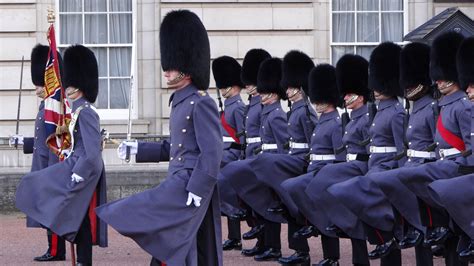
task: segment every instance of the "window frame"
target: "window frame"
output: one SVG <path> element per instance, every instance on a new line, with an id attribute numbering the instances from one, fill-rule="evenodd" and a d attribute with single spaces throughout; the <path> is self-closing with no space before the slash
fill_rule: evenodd
<path id="1" fill-rule="evenodd" d="M 133 79 L 131 90 L 133 94 L 132 96 L 131 109 L 131 119 L 138 119 L 138 85 L 137 81 L 138 77 L 137 72 L 137 67 L 138 63 L 137 56 L 137 0 L 132 0 L 132 44 L 115 44 L 111 43 L 105 44 L 80 44 L 90 48 L 104 48 L 125 47 L 129 47 L 132 49 L 131 60 L 131 67 L 130 72 Z M 101 109 L 97 108 L 97 112 L 101 120 L 128 120 L 129 114 L 129 108 L 121 109 Z M 63 12 L 60 12 L 59 0 L 55 0 L 55 9 L 56 17 L 55 24 L 57 45 L 58 49 L 65 48 L 73 44 L 61 44 L 61 33 L 60 16 Z M 68 12 L 68 14 L 77 14 L 83 16 L 82 21 L 82 40 L 85 41 L 84 31 L 85 27 L 85 21 L 84 16 L 88 14 L 130 14 L 130 11 L 118 11 L 110 12 L 109 7 L 109 0 L 107 0 L 107 11 L 102 11 L 92 12 L 88 11 L 80 12 Z M 117 79 L 123 79 L 123 77 L 110 77 L 110 66 L 107 69 L 107 76 L 105 77 L 108 81 L 108 87 L 109 91 L 108 96 L 108 102 L 110 106 L 110 80 Z M 108 42 L 110 42 L 109 21 L 109 16 L 107 16 L 107 34 Z M 109 51 L 107 48 L 107 60 L 110 65 Z M 82 5 L 84 8 L 84 0 L 82 0 Z"/>
<path id="2" fill-rule="evenodd" d="M 381 10 L 381 0 L 378 0 L 379 4 L 379 9 L 375 11 L 369 10 L 357 10 L 357 0 L 350 0 L 355 2 L 354 11 L 333 11 L 333 0 L 329 0 L 329 32 L 330 36 L 329 53 L 329 63 L 334 64 L 337 62 L 333 62 L 333 52 L 332 48 L 339 46 L 353 46 L 353 54 L 357 54 L 357 47 L 372 46 L 376 46 L 382 42 L 382 32 L 379 28 L 378 33 L 379 42 L 357 42 L 357 13 L 371 13 L 378 14 L 379 27 L 382 23 L 382 13 L 402 13 L 403 29 L 403 37 L 408 33 L 408 0 L 403 0 L 403 9 L 401 12 L 392 10 L 384 11 Z M 355 42 L 333 42 L 333 15 L 338 13 L 354 13 L 354 38 Z M 401 42 L 394 42 L 397 44 L 402 45 L 407 43 L 402 40 Z"/>

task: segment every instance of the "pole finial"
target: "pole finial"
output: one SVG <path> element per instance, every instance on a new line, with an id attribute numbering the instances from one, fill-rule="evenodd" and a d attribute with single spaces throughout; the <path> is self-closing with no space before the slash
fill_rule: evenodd
<path id="1" fill-rule="evenodd" d="M 48 14 L 47 16 L 48 22 L 48 23 L 52 23 L 51 24 L 55 22 L 55 16 L 54 9 L 49 6 L 47 10 Z"/>

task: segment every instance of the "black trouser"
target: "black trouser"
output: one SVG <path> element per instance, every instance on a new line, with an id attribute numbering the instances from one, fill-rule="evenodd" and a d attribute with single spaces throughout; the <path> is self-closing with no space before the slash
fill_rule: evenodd
<path id="1" fill-rule="evenodd" d="M 445 262 L 446 266 L 467 266 L 469 262 L 463 262 L 459 260 L 459 257 L 457 251 L 457 246 L 459 241 L 459 237 L 455 236 L 456 237 L 451 237 L 446 240 L 444 244 L 445 248 Z"/>
<path id="2" fill-rule="evenodd" d="M 323 254 L 323 258 L 326 259 L 339 260 L 340 256 L 339 238 L 330 237 L 325 235 L 321 234 L 321 239 Z"/>
<path id="3" fill-rule="evenodd" d="M 425 226 L 429 228 L 436 227 L 448 227 L 449 225 L 449 216 L 447 212 L 443 209 L 440 209 L 432 207 L 422 200 L 418 198 L 419 207 L 420 211 L 420 215 L 421 221 L 423 226 Z"/>
<path id="4" fill-rule="evenodd" d="M 296 251 L 305 252 L 309 252 L 309 248 L 307 239 L 299 238 L 295 238 L 294 239 L 293 234 L 303 227 L 299 225 L 294 220 L 290 219 L 288 221 L 288 236 L 289 248 Z"/>
<path id="5" fill-rule="evenodd" d="M 228 239 L 240 240 L 241 239 L 241 235 L 240 220 L 236 219 L 232 219 L 228 217 L 227 216 L 228 232 Z"/>
<path id="6" fill-rule="evenodd" d="M 281 228 L 281 224 L 265 220 L 264 235 L 264 239 L 265 247 L 268 248 L 281 249 L 281 240 L 280 236 Z"/>
<path id="7" fill-rule="evenodd" d="M 381 245 L 393 239 L 394 239 L 394 235 L 393 231 L 384 231 L 373 227 L 368 225 L 369 224 L 364 223 L 366 230 L 368 242 L 374 245 Z M 391 252 L 385 257 L 381 259 L 381 266 L 401 265 L 401 251 L 397 248 Z"/>
<path id="8" fill-rule="evenodd" d="M 354 265 L 370 265 L 369 259 L 368 256 L 367 242 L 365 240 L 353 239 L 351 237 L 352 251 L 352 261 Z"/>
<path id="9" fill-rule="evenodd" d="M 209 205 L 204 218 L 198 230 L 197 235 L 197 241 L 198 265 L 206 265 L 213 266 L 218 264 L 217 252 L 221 252 L 217 250 L 215 230 L 214 217 L 212 202 Z"/>
<path id="10" fill-rule="evenodd" d="M 431 249 L 431 247 L 424 247 L 422 241 L 419 245 L 415 246 L 416 264 L 418 266 L 433 266 L 433 255 Z"/>
<path id="11" fill-rule="evenodd" d="M 47 232 L 48 248 L 48 253 L 52 256 L 64 257 L 65 255 L 65 240 L 52 232 L 48 228 Z"/>
<path id="12" fill-rule="evenodd" d="M 90 221 L 88 214 L 86 214 L 82 222 L 76 237 L 75 242 L 75 243 L 77 247 L 77 262 L 86 263 L 92 263 L 92 237 Z"/>

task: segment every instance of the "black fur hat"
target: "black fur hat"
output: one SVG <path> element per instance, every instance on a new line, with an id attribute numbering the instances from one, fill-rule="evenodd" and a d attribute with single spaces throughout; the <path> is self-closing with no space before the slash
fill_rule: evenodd
<path id="1" fill-rule="evenodd" d="M 257 81 L 258 71 L 261 63 L 266 59 L 271 58 L 271 55 L 266 51 L 262 49 L 250 49 L 246 54 L 243 61 L 241 75 L 241 79 L 244 85 L 256 85 Z"/>
<path id="2" fill-rule="evenodd" d="M 430 73 L 431 79 L 435 81 L 440 80 L 458 82 L 458 76 L 456 64 L 456 54 L 459 47 L 464 38 L 462 35 L 453 31 L 451 31 L 442 34 L 435 38 L 432 44 L 431 50 L 430 63 Z"/>
<path id="3" fill-rule="evenodd" d="M 171 70 L 175 70 L 191 76 L 194 85 L 200 90 L 207 90 L 209 86 L 210 74 L 210 47 L 208 35 L 206 29 L 197 15 L 188 10 L 178 10 L 169 12 L 163 19 L 160 29 L 160 50 L 162 67 L 164 71 Z"/>
<path id="4" fill-rule="evenodd" d="M 403 96 L 404 94 L 399 84 L 399 59 L 401 48 L 400 46 L 391 42 L 385 42 L 378 45 L 371 54 L 369 62 L 369 89 L 376 91 L 387 96 Z"/>
<path id="5" fill-rule="evenodd" d="M 33 84 L 37 86 L 45 86 L 44 77 L 46 64 L 47 64 L 49 48 L 48 46 L 40 45 L 42 44 L 38 44 L 32 49 L 31 56 L 31 76 Z"/>
<path id="6" fill-rule="evenodd" d="M 263 61 L 260 66 L 258 73 L 257 82 L 257 93 L 275 93 L 279 95 L 281 99 L 286 99 L 286 91 L 280 85 L 282 74 L 282 60 L 278 58 L 270 58 Z"/>
<path id="7" fill-rule="evenodd" d="M 421 43 L 414 42 L 406 45 L 400 52 L 400 85 L 403 90 L 420 85 L 430 86 L 432 82 L 429 73 L 430 49 L 428 45 Z"/>
<path id="8" fill-rule="evenodd" d="M 222 56 L 215 59 L 212 63 L 212 69 L 217 88 L 226 88 L 232 86 L 236 86 L 243 87 L 240 77 L 241 67 L 237 60 L 231 57 L 227 56 Z"/>
<path id="9" fill-rule="evenodd" d="M 326 64 L 319 64 L 310 71 L 309 78 L 309 95 L 311 103 L 328 103 L 337 106 L 340 100 L 340 97 L 336 82 L 336 69 L 332 65 Z"/>
<path id="10" fill-rule="evenodd" d="M 462 90 L 466 90 L 469 84 L 474 84 L 474 37 L 469 37 L 463 41 L 458 51 L 457 56 L 457 66 L 459 81 Z"/>
<path id="11" fill-rule="evenodd" d="M 304 53 L 300 51 L 293 50 L 287 53 L 283 59 L 282 70 L 282 74 L 281 87 L 285 89 L 289 87 L 302 88 L 306 95 L 308 94 L 308 77 L 309 73 L 314 66 L 314 63 L 309 56 Z"/>
<path id="12" fill-rule="evenodd" d="M 96 58 L 93 52 L 89 49 L 81 45 L 73 45 L 66 49 L 64 53 L 64 75 L 62 80 L 64 89 L 70 86 L 80 89 L 83 92 L 84 96 L 89 102 L 94 103 L 98 94 L 98 67 Z"/>
<path id="13" fill-rule="evenodd" d="M 364 57 L 357 55 L 350 54 L 346 54 L 340 58 L 336 65 L 336 74 L 337 86 L 342 98 L 348 93 L 352 93 L 363 96 L 367 102 L 370 92 L 368 88 L 368 67 L 369 63 Z"/>

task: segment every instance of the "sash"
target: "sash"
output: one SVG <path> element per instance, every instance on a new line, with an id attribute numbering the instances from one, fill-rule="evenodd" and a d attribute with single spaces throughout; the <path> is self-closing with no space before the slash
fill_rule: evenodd
<path id="1" fill-rule="evenodd" d="M 465 144 L 463 140 L 459 137 L 444 127 L 442 120 L 442 116 L 440 113 L 437 121 L 436 128 L 443 140 L 447 142 L 448 144 L 462 152 L 465 150 Z"/>
<path id="2" fill-rule="evenodd" d="M 224 112 L 222 112 L 221 117 L 221 121 L 222 125 L 225 130 L 229 135 L 231 137 L 232 137 L 237 144 L 240 144 L 240 139 L 236 137 L 236 130 L 230 126 L 227 122 L 225 118 L 225 116 Z"/>

